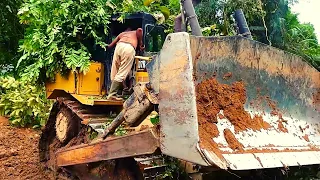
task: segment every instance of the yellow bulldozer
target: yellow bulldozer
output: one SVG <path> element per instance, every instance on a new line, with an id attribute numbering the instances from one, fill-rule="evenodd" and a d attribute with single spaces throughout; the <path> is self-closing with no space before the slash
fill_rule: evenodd
<path id="1" fill-rule="evenodd" d="M 126 17 L 124 24 L 118 22 L 115 15 L 110 26 L 109 42 L 127 27 L 143 28 L 146 51 L 144 56 L 137 56 L 131 73 L 127 79 L 126 84 L 130 90 L 126 101 L 116 101 L 104 99 L 110 84 L 109 74 L 111 66 L 112 54 L 96 48 L 89 72 L 85 74 L 71 71 L 66 77 L 57 74 L 54 81 L 46 83 L 47 98 L 56 100 L 50 114 L 49 119 L 42 133 L 39 145 L 41 161 L 59 175 L 82 179 L 155 179 L 164 168 L 163 157 L 167 156 L 176 158 L 187 164 L 189 173 L 215 171 L 220 169 L 237 171 L 320 164 L 320 73 L 297 56 L 247 38 L 242 35 L 226 37 L 205 37 L 181 32 L 165 34 L 164 27 L 156 24 L 154 17 L 146 13 L 135 13 Z M 156 125 L 149 122 L 151 112 L 157 112 L 160 120 Z M 122 130 L 126 130 L 125 134 L 113 134 Z"/>

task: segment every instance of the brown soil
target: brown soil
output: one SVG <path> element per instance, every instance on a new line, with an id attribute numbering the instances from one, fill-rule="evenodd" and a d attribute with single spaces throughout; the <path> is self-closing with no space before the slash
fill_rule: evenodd
<path id="1" fill-rule="evenodd" d="M 224 119 L 225 118 L 224 115 L 223 115 L 219 113 L 218 116 L 219 119 Z"/>
<path id="2" fill-rule="evenodd" d="M 224 132 L 224 136 L 229 146 L 232 150 L 237 151 L 243 152 L 244 150 L 243 148 L 245 147 L 237 140 L 235 136 L 230 130 L 231 129 L 225 129 Z"/>
<path id="3" fill-rule="evenodd" d="M 24 129 L 12 127 L 7 124 L 9 124 L 7 119 L 0 117 L 0 179 L 49 179 L 54 179 L 54 178 L 50 171 L 44 170 L 39 162 L 38 144 L 40 132 L 32 129 Z"/>
<path id="4" fill-rule="evenodd" d="M 207 131 L 199 131 L 200 141 L 200 147 L 207 150 L 214 152 L 220 159 L 224 159 L 222 155 L 222 153 L 217 143 L 213 141 L 212 137 L 207 133 L 205 132 Z"/>
<path id="5" fill-rule="evenodd" d="M 236 133 L 242 131 L 249 129 L 258 130 L 263 129 L 267 129 L 271 127 L 267 122 L 263 121 L 262 117 L 257 115 L 252 118 L 248 112 L 244 110 L 244 105 L 246 102 L 246 92 L 245 87 L 243 82 L 236 82 L 231 85 L 223 84 L 218 83 L 216 79 L 212 78 L 213 79 L 206 80 L 200 83 L 196 86 L 197 98 L 196 96 L 197 102 L 198 120 L 199 126 L 200 146 L 205 149 L 210 150 L 216 153 L 218 157 L 223 158 L 222 153 L 219 148 L 218 144 L 211 139 L 219 135 L 219 132 L 215 124 L 218 120 L 217 121 L 217 116 L 221 119 L 223 115 L 218 113 L 222 110 L 224 111 L 224 116 L 234 125 Z M 231 134 L 225 131 L 225 137 L 226 137 L 230 147 L 234 149 L 243 150 L 243 146 L 239 142 L 235 141 L 236 139 L 232 133 Z"/>
<path id="6" fill-rule="evenodd" d="M 203 148 L 214 152 L 218 157 L 223 159 L 222 153 L 221 152 L 217 143 L 213 141 L 212 137 L 217 137 L 219 136 L 219 132 L 217 127 L 216 124 L 211 123 L 207 122 L 201 122 L 200 118 L 199 120 L 199 128 L 200 144 L 201 148 Z"/>
<path id="7" fill-rule="evenodd" d="M 276 121 L 278 122 L 278 130 L 282 131 L 283 132 L 288 133 L 288 132 L 287 128 L 283 127 L 285 126 L 283 125 L 281 120 Z"/>
<path id="8" fill-rule="evenodd" d="M 218 83 L 216 79 L 212 78 L 213 79 L 206 80 L 198 84 L 196 88 L 197 94 L 197 99 L 198 117 L 200 120 L 199 125 L 203 122 L 217 123 L 217 115 L 221 109 L 224 111 L 224 115 L 235 127 L 235 132 L 243 131 L 249 129 L 258 130 L 263 129 L 267 129 L 271 127 L 267 122 L 263 121 L 262 117 L 257 115 L 252 119 L 250 115 L 244 108 L 244 104 L 246 103 L 246 92 L 245 87 L 243 82 L 236 82 L 231 85 L 223 84 Z"/>
<path id="9" fill-rule="evenodd" d="M 270 114 L 274 116 L 279 115 L 282 117 L 282 116 L 278 108 L 277 109 L 277 104 L 276 102 L 271 100 L 270 97 L 266 96 L 265 98 L 268 104 L 271 109 L 271 110 Z"/>

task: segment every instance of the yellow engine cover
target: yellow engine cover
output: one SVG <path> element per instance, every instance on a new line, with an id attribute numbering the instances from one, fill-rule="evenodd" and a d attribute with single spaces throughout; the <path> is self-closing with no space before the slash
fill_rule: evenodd
<path id="1" fill-rule="evenodd" d="M 53 82 L 48 82 L 46 83 L 46 87 L 47 97 L 50 99 L 54 99 L 57 97 L 64 96 L 60 94 L 63 92 L 71 94 L 97 96 L 105 94 L 104 93 L 102 88 L 104 80 L 104 67 L 101 63 L 93 62 L 92 62 L 90 66 L 89 70 L 86 74 L 82 73 L 78 73 L 73 71 L 70 71 L 67 77 L 63 77 L 58 73 L 56 74 L 55 79 Z"/>

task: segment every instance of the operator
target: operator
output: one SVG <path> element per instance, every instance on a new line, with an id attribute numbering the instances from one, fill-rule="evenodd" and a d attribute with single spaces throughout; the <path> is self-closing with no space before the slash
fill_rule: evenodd
<path id="1" fill-rule="evenodd" d="M 117 97 L 117 92 L 123 88 L 123 85 L 124 81 L 130 72 L 133 65 L 137 46 L 139 45 L 140 52 L 144 50 L 144 47 L 142 39 L 143 35 L 143 31 L 140 27 L 136 30 L 132 31 L 131 28 L 127 28 L 124 32 L 120 33 L 112 42 L 112 43 L 108 45 L 108 48 L 113 48 L 116 44 L 116 47 L 114 53 L 111 71 L 111 80 L 112 82 L 107 99 L 119 100 L 123 100 L 122 99 L 121 97 Z"/>

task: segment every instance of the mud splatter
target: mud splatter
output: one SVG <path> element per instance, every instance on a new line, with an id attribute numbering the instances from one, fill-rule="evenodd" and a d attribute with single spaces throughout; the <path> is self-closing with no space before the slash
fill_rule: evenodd
<path id="1" fill-rule="evenodd" d="M 316 91 L 318 92 L 314 93 L 313 98 L 313 102 L 314 104 L 319 106 L 320 104 L 320 91 Z"/>
<path id="2" fill-rule="evenodd" d="M 276 121 L 278 122 L 278 130 L 282 131 L 280 132 L 288 133 L 288 129 L 283 126 L 285 125 L 283 125 L 281 120 Z"/>
<path id="3" fill-rule="evenodd" d="M 203 81 L 196 86 L 197 98 L 196 96 L 197 104 L 197 108 L 199 128 L 200 144 L 201 147 L 213 151 L 220 157 L 222 156 L 217 143 L 212 140 L 212 138 L 216 137 L 220 134 L 215 124 L 218 122 L 217 118 L 221 119 L 225 117 L 234 125 L 236 133 L 249 129 L 256 131 L 263 129 L 267 129 L 271 127 L 268 123 L 263 120 L 261 116 L 257 115 L 253 117 L 244 109 L 244 105 L 247 99 L 246 94 L 245 86 L 243 82 L 235 82 L 230 85 L 225 84 L 221 84 L 214 78 Z M 232 145 L 231 141 L 230 134 L 226 130 L 228 140 Z M 237 147 L 232 148 L 238 149 L 243 146 L 238 144 Z M 223 110 L 224 116 L 220 114 L 220 110 Z"/>
<path id="4" fill-rule="evenodd" d="M 230 130 L 231 129 L 225 129 L 224 132 L 224 136 L 230 148 L 235 151 L 239 151 L 243 152 L 244 150 L 243 148 L 245 147 L 237 140 L 235 136 Z"/>
<path id="5" fill-rule="evenodd" d="M 223 79 L 226 80 L 230 79 L 232 77 L 232 73 L 230 72 L 227 73 L 223 75 Z"/>
<path id="6" fill-rule="evenodd" d="M 303 136 L 301 137 L 306 140 L 308 142 L 310 142 L 309 138 L 307 134 L 306 134 Z"/>
<path id="7" fill-rule="evenodd" d="M 246 102 L 246 92 L 245 87 L 243 82 L 235 82 L 231 85 L 223 84 L 218 83 L 216 79 L 212 78 L 204 81 L 197 85 L 196 89 L 197 93 L 197 101 L 198 115 L 199 119 L 204 119 L 207 121 L 215 123 L 217 122 L 217 114 L 222 110 L 224 111 L 224 115 L 235 127 L 235 132 L 243 131 L 249 129 L 258 130 L 263 129 L 267 129 L 271 126 L 266 122 L 264 122 L 261 116 L 256 116 L 252 118 L 248 112 L 244 110 L 244 105 Z"/>
<path id="8" fill-rule="evenodd" d="M 225 118 L 223 114 L 220 113 L 217 115 L 219 119 L 224 119 Z"/>
<path id="9" fill-rule="evenodd" d="M 217 143 L 213 141 L 212 137 L 217 137 L 219 134 L 219 132 L 216 125 L 211 123 L 205 123 L 203 124 L 199 124 L 199 129 L 200 143 L 200 147 L 207 150 L 214 152 L 219 158 L 224 159 Z M 212 128 L 207 128 L 210 126 Z"/>

